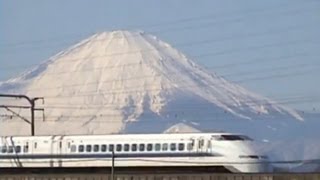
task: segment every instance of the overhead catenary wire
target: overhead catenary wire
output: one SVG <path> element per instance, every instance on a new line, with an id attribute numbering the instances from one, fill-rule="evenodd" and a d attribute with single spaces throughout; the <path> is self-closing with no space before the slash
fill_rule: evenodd
<path id="1" fill-rule="evenodd" d="M 50 95 L 43 95 L 46 99 L 65 98 L 83 97 L 87 96 L 100 95 L 116 95 L 123 94 L 138 93 L 142 93 L 146 91 L 152 92 L 153 91 L 166 90 L 180 88 L 193 88 L 206 87 L 208 88 L 217 86 L 221 86 L 224 84 L 208 84 L 204 85 L 198 84 L 192 84 L 192 85 L 185 83 L 181 85 L 181 82 L 179 86 L 180 87 L 173 86 L 157 88 L 146 88 L 142 89 L 141 86 L 137 86 L 136 89 L 128 89 L 128 87 L 125 91 L 119 88 L 119 91 L 112 91 L 96 90 L 80 92 L 81 93 L 77 94 L 56 95 L 48 96 Z M 250 81 L 273 79 L 278 78 L 286 78 L 301 75 L 305 75 L 311 72 L 310 70 L 305 70 L 307 71 L 302 71 L 289 73 L 285 73 L 273 75 L 258 77 L 248 78 L 241 80 L 235 81 L 235 83 L 246 83 Z M 318 71 L 318 69 L 313 69 L 313 71 Z"/>
<path id="2" fill-rule="evenodd" d="M 257 100 L 246 100 L 241 102 L 243 103 L 241 104 L 246 103 L 246 105 L 250 105 L 251 102 L 253 106 L 254 105 L 256 104 L 263 105 L 270 105 L 281 104 L 279 105 L 288 104 L 292 104 L 308 102 L 319 101 L 320 97 L 314 96 L 291 96 L 293 97 L 288 97 L 278 98 L 277 100 L 273 101 L 268 101 L 267 99 Z M 105 109 L 109 107 L 113 110 L 114 110 L 114 108 L 120 107 L 120 104 L 115 103 L 111 103 L 97 104 L 93 103 L 82 105 L 58 103 L 50 103 L 50 105 L 46 105 L 40 106 L 49 109 L 77 109 L 81 110 L 96 109 L 102 108 Z M 208 105 L 209 103 L 203 104 L 205 103 L 193 103 L 191 102 L 188 104 L 179 103 L 181 104 L 174 104 L 177 105 L 183 105 L 183 107 L 177 108 L 170 108 L 170 110 L 177 110 L 196 109 L 200 109 L 205 110 L 209 108 Z M 159 103 L 155 102 L 152 104 L 157 105 L 163 105 L 163 103 Z M 140 107 L 135 105 L 131 105 L 130 108 L 135 108 Z M 232 102 L 226 101 L 226 103 L 230 103 Z M 220 110 L 223 111 L 225 110 Z"/>
<path id="3" fill-rule="evenodd" d="M 21 68 L 30 67 L 30 65 L 26 66 L 22 65 L 20 65 L 15 67 L 13 66 L 9 67 L 5 68 L 5 67 L 1 69 L 5 69 L 7 72 L 10 68 L 13 69 L 17 69 Z M 287 27 L 281 30 L 280 32 L 285 32 L 291 29 L 292 28 L 298 28 L 294 26 L 293 27 L 289 28 L 291 27 Z M 250 35 L 242 35 L 237 37 L 241 37 L 254 36 L 259 36 L 259 34 L 250 34 L 252 35 L 248 34 Z M 224 41 L 222 40 L 227 40 L 231 38 L 232 37 L 228 37 L 224 39 L 223 38 L 220 40 Z M 271 30 L 269 33 L 277 33 L 277 31 Z M 266 35 L 268 34 L 267 31 L 266 34 L 262 33 L 261 35 Z M 201 42 L 204 43 L 205 45 L 205 42 Z M 303 27 L 305 26 L 300 26 Z M 67 62 L 66 60 L 65 62 Z"/>
<path id="4" fill-rule="evenodd" d="M 123 94 L 136 92 L 137 93 L 141 92 L 142 93 L 145 91 L 143 90 L 136 90 L 132 91 L 132 90 L 130 91 L 126 91 L 110 92 L 92 93 L 83 94 L 70 96 L 71 95 L 65 96 L 57 96 L 59 97 L 54 96 L 50 97 L 51 96 L 45 96 L 46 99 L 60 99 L 62 100 L 66 98 L 70 98 L 84 97 L 88 96 L 89 97 L 94 97 L 97 95 L 101 96 L 99 95 L 117 94 Z M 242 102 L 245 103 L 257 103 L 264 104 L 265 99 L 263 99 L 262 102 L 254 101 L 250 102 L 251 100 L 247 102 Z M 71 106 L 69 103 L 69 106 L 71 107 L 64 107 L 64 109 L 77 109 L 78 107 Z M 51 104 L 51 106 L 45 108 L 62 108 L 58 106 L 55 107 L 54 104 Z M 100 108 L 103 107 L 109 107 L 111 106 L 107 104 L 103 104 L 102 107 L 100 103 Z M 160 89 L 148 89 L 148 91 L 156 90 L 156 91 Z M 201 87 L 201 86 L 198 85 L 194 86 L 194 85 L 190 87 Z M 279 101 L 276 102 L 279 104 L 283 104 L 283 102 Z M 91 105 L 90 107 L 85 107 L 85 109 L 90 109 Z M 265 79 L 269 78 L 271 77 L 262 77 Z M 118 105 L 113 103 L 115 107 L 116 106 Z M 292 77 L 292 74 L 290 74 L 288 75 Z M 187 88 L 189 86 L 185 85 L 187 86 L 183 88 Z M 280 75 L 275 75 L 276 77 Z M 303 101 L 304 103 L 308 101 Z M 206 87 L 207 86 L 202 86 L 202 87 Z M 274 78 L 273 76 L 270 78 Z M 78 108 L 81 109 L 81 107 Z M 231 102 L 226 102 L 229 103 Z"/>
<path id="5" fill-rule="evenodd" d="M 244 51 L 254 50 L 268 48 L 275 47 L 279 47 L 289 45 L 297 44 L 305 42 L 306 43 L 320 43 L 318 42 L 314 42 L 306 40 L 294 40 L 292 41 L 283 42 L 277 43 L 271 43 L 260 45 L 232 49 L 226 50 L 210 53 L 210 56 L 218 56 Z M 84 70 L 76 71 L 68 71 L 51 73 L 47 73 L 47 75 L 57 76 L 58 75 L 65 74 L 73 72 L 83 72 L 87 71 L 89 72 L 94 69 L 99 69 L 118 68 L 122 68 L 126 66 L 134 66 L 141 65 L 141 63 L 128 63 L 125 65 L 115 66 L 103 67 L 89 68 Z M 111 57 L 116 56 L 127 54 L 141 53 L 141 51 L 130 51 L 132 52 L 122 53 L 116 53 L 104 55 L 90 57 L 91 60 L 95 58 L 107 57 Z M 56 64 L 65 63 L 69 63 L 75 61 L 84 60 L 89 58 L 87 56 L 86 58 L 66 59 L 63 60 L 65 61 L 60 61 L 54 63 Z M 148 49 L 145 51 L 155 51 L 158 49 Z M 41 66 L 46 64 L 41 64 L 37 66 Z"/>
<path id="6" fill-rule="evenodd" d="M 296 26 L 291 26 L 280 29 L 281 30 L 277 29 L 268 30 L 264 32 L 254 33 L 250 33 L 238 35 L 233 35 L 229 36 L 210 39 L 200 41 L 188 42 L 177 43 L 177 44 L 173 46 L 177 47 L 191 47 L 197 45 L 209 44 L 214 43 L 225 41 L 232 40 L 239 38 L 246 38 L 262 36 L 279 33 L 288 33 L 288 31 L 294 30 L 305 27 L 305 25 L 301 26 L 294 25 Z M 91 59 L 107 57 L 113 57 L 122 55 L 140 53 L 140 49 L 138 51 L 114 53 L 107 54 L 103 55 L 93 56 L 90 57 Z M 2 70 L 18 69 L 32 66 L 33 65 L 39 65 L 37 64 L 33 64 L 29 65 L 23 65 L 13 66 L 1 67 Z M 65 62 L 65 63 L 78 61 L 86 59 L 88 59 L 88 57 L 83 57 L 85 58 L 65 58 L 64 61 L 58 62 L 60 63 Z M 142 49 L 141 51 L 144 52 L 155 51 L 159 49 Z M 194 57 L 212 56 L 214 55 L 212 52 L 211 54 L 208 54 L 197 56 Z M 90 40 L 90 42 L 93 41 L 98 41 L 96 40 Z M 163 47 L 166 48 L 172 48 L 170 47 Z M 103 38 L 101 41 L 104 40 Z"/>
<path id="7" fill-rule="evenodd" d="M 208 72 L 212 72 L 209 70 L 223 69 L 225 68 L 238 66 L 245 65 L 249 63 L 255 64 L 262 63 L 266 63 L 274 61 L 282 61 L 287 60 L 292 58 L 307 57 L 314 57 L 311 55 L 309 55 L 305 53 L 300 53 L 292 55 L 276 57 L 258 58 L 241 63 L 237 63 L 229 64 L 218 66 L 203 67 L 204 70 L 205 68 Z M 162 75 L 158 74 L 154 74 L 156 75 L 151 75 L 135 76 L 127 78 L 103 80 L 98 82 L 94 81 L 90 82 L 90 81 L 85 84 L 87 86 L 99 84 L 103 84 L 112 83 L 120 81 L 124 82 L 125 81 L 153 78 L 160 76 Z M 56 72 L 57 75 L 61 74 L 60 73 L 64 74 L 69 73 L 83 72 L 87 72 L 91 73 L 93 71 L 99 70 L 97 71 L 103 70 L 103 71 L 116 68 L 120 68 L 121 69 L 130 66 L 134 66 L 137 64 L 125 64 L 127 65 L 110 66 L 84 69 L 79 71 L 70 71 Z M 62 86 L 52 87 L 30 88 L 28 90 L 29 92 L 46 90 L 55 89 L 75 87 L 85 85 L 82 83 L 76 83 L 78 84 L 73 83 Z M 219 76 L 221 77 L 232 77 L 236 75 L 246 74 L 248 75 L 257 73 L 261 73 L 261 71 L 259 70 L 251 72 L 253 71 L 242 72 L 229 74 L 223 74 Z M 292 66 L 293 67 L 297 67 L 298 65 L 296 64 L 292 64 L 294 65 L 285 66 L 270 68 L 270 72 L 287 69 Z M 305 64 L 301 64 L 303 68 L 307 67 L 311 65 Z M 168 73 L 171 75 L 176 75 L 176 73 Z M 140 66 L 145 64 L 139 63 Z M 317 67 L 317 65 L 313 65 L 311 66 L 316 67 Z M 263 71 L 268 70 L 267 68 Z"/>
<path id="8" fill-rule="evenodd" d="M 199 20 L 203 20 L 210 19 L 208 20 L 216 19 L 228 17 L 228 15 L 236 15 L 236 18 L 239 18 L 239 13 L 242 15 L 246 15 L 259 14 L 264 13 L 269 11 L 271 15 L 279 15 L 278 11 L 278 14 L 276 12 L 272 12 L 272 10 L 281 10 L 280 14 L 293 13 L 293 14 L 299 12 L 309 12 L 305 10 L 307 9 L 300 9 L 300 8 L 304 6 L 299 6 L 299 9 L 297 9 L 296 8 L 283 11 L 282 7 L 283 8 L 287 8 L 290 5 L 292 5 L 292 3 L 282 3 L 284 4 L 279 4 L 270 7 L 254 8 L 247 10 L 243 11 L 243 10 L 224 13 L 216 13 L 205 15 L 194 17 L 190 17 L 173 20 L 161 23 L 145 25 L 137 25 L 129 27 L 129 29 L 149 28 L 157 28 L 169 25 L 173 25 L 175 26 L 178 24 L 185 23 L 189 23 L 193 21 L 199 22 Z M 0 43 L 0 47 L 7 46 L 19 46 L 29 44 L 43 43 L 48 42 L 59 41 L 64 40 L 68 38 L 68 36 L 62 36 L 60 37 L 53 37 L 46 39 L 41 39 L 30 41 L 18 42 L 4 43 Z M 69 39 L 74 37 L 78 38 L 89 35 L 97 32 L 88 32 L 90 33 L 73 34 L 69 35 Z M 312 10 L 315 6 L 307 7 L 307 8 L 311 8 L 308 10 Z M 312 4 L 311 2 L 307 5 Z M 248 16 L 244 16 L 244 18 L 246 17 Z"/>
<path id="9" fill-rule="evenodd" d="M 267 76 L 266 78 L 264 77 L 256 77 L 250 78 L 249 76 L 249 80 L 247 79 L 243 80 L 239 80 L 239 83 L 243 83 L 244 81 L 244 83 L 255 80 L 252 78 L 262 78 L 269 79 L 273 79 L 275 78 L 270 78 Z M 285 77 L 289 77 L 290 74 L 285 74 L 283 75 L 273 75 L 270 77 L 282 77 L 280 76 Z M 292 72 L 294 73 L 290 73 L 293 75 L 301 75 L 305 73 L 306 72 Z M 253 72 L 247 72 L 250 74 Z M 228 77 L 228 74 L 225 76 Z M 204 41 L 203 43 L 205 43 Z M 191 46 L 193 46 L 192 44 Z M 92 95 L 94 95 L 93 93 Z M 232 74 L 231 75 L 232 77 Z"/>
<path id="10" fill-rule="evenodd" d="M 88 120 L 94 117 L 95 119 L 90 120 L 90 123 L 118 123 L 119 121 L 118 119 L 114 120 L 109 118 L 123 117 L 123 114 L 115 113 L 108 114 L 104 113 L 100 114 L 94 113 L 95 114 L 77 115 L 52 115 L 46 116 L 46 122 L 54 122 L 58 122 L 62 123 L 72 121 L 79 121 L 79 119 L 84 119 Z M 181 108 L 170 108 L 170 110 L 164 110 L 164 113 L 167 114 L 178 115 L 178 117 L 172 117 L 167 119 L 175 119 L 179 118 L 179 116 L 190 113 L 193 110 L 201 114 L 201 109 L 205 111 L 209 109 L 208 106 L 201 106 L 201 104 L 197 104 L 190 106 L 191 105 Z M 280 101 L 274 102 L 260 102 L 260 105 L 267 105 L 278 104 L 282 105 L 289 104 L 296 104 L 308 102 L 308 103 L 313 102 L 320 102 L 320 97 L 306 97 L 302 96 L 300 97 L 294 97 L 284 98 Z M 230 118 L 224 116 L 228 114 L 233 115 L 232 113 L 224 110 L 220 110 L 217 112 L 206 112 L 206 114 L 211 114 L 210 118 L 205 118 L 200 121 L 209 121 L 222 119 L 227 120 Z M 88 107 L 83 108 L 79 107 L 65 106 L 49 106 L 44 107 L 48 110 L 53 109 L 73 109 L 84 110 L 97 109 L 96 107 L 92 107 L 92 105 Z M 144 112 L 139 115 L 143 116 L 154 115 L 150 112 Z M 150 120 L 140 120 L 137 122 L 150 123 L 155 123 Z M 265 114 L 259 112 L 255 118 L 263 117 Z M 112 107 L 111 105 L 109 106 L 101 106 L 99 107 L 105 109 L 108 107 Z M 16 117 L 13 115 L 8 115 L 9 118 Z M 63 119 L 67 118 L 69 119 L 66 121 L 58 119 Z M 249 100 L 245 103 L 255 102 Z M 105 118 L 108 117 L 108 119 L 98 119 L 101 118 Z M 219 115 L 225 115 L 222 117 Z M 109 110 L 114 110 L 113 108 Z M 131 107 L 134 108 L 136 107 Z"/>
<path id="11" fill-rule="evenodd" d="M 303 103 L 303 102 L 308 100 L 310 101 L 315 100 L 320 97 L 315 96 L 299 95 L 294 95 L 296 96 L 292 96 L 277 98 L 276 100 L 272 101 L 271 101 L 266 98 L 261 99 L 257 100 L 253 99 L 249 99 L 241 101 L 241 103 L 237 104 L 240 106 L 241 104 L 250 105 L 254 105 L 258 104 L 259 106 L 262 105 L 267 105 L 280 104 L 292 102 L 293 103 Z M 96 109 L 103 108 L 105 109 L 109 107 L 113 109 L 112 107 L 119 107 L 123 105 L 123 104 L 119 102 L 105 103 L 107 102 L 101 103 L 80 104 L 68 103 L 54 103 L 52 102 L 48 105 L 38 105 L 45 108 L 72 109 Z M 212 103 L 195 103 L 191 102 L 187 104 L 183 103 L 174 104 L 177 105 L 184 105 L 181 109 L 183 110 L 184 108 L 188 109 L 192 108 L 196 109 L 200 109 L 207 108 L 207 105 Z M 154 105 L 161 105 L 168 104 L 168 103 L 153 102 Z M 138 106 L 132 105 L 130 105 L 131 108 L 135 108 Z M 231 103 L 234 101 L 225 101 L 225 103 Z M 176 108 L 169 108 L 172 109 L 178 109 Z"/>

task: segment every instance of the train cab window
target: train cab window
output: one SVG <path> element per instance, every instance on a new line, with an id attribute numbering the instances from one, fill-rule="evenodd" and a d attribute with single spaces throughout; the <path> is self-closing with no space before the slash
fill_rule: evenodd
<path id="1" fill-rule="evenodd" d="M 171 143 L 170 146 L 170 150 L 172 151 L 176 151 L 176 144 L 175 143 Z"/>
<path id="2" fill-rule="evenodd" d="M 144 151 L 145 149 L 145 144 L 139 144 L 139 151 Z"/>
<path id="3" fill-rule="evenodd" d="M 193 149 L 193 144 L 192 143 L 188 143 L 187 146 L 187 150 L 190 151 Z"/>
<path id="4" fill-rule="evenodd" d="M 162 151 L 167 151 L 168 149 L 168 145 L 169 144 L 165 143 L 163 144 L 162 145 Z"/>
<path id="5" fill-rule="evenodd" d="M 117 144 L 116 147 L 116 151 L 118 152 L 122 151 L 122 145 L 121 144 Z"/>
<path id="6" fill-rule="evenodd" d="M 106 152 L 107 149 L 107 145 L 101 145 L 101 152 Z"/>
<path id="7" fill-rule="evenodd" d="M 76 152 L 76 145 L 71 145 L 71 149 L 70 147 L 71 152 Z"/>
<path id="8" fill-rule="evenodd" d="M 91 152 L 92 150 L 92 146 L 90 145 L 86 145 L 86 152 Z"/>
<path id="9" fill-rule="evenodd" d="M 78 148 L 79 153 L 80 152 L 84 152 L 84 145 L 79 145 Z"/>
<path id="10" fill-rule="evenodd" d="M 133 152 L 137 151 L 137 144 L 132 144 L 131 147 L 131 151 Z"/>
<path id="11" fill-rule="evenodd" d="M 157 143 L 156 145 L 155 143 L 155 151 L 160 151 L 161 149 L 161 144 Z"/>
<path id="12" fill-rule="evenodd" d="M 95 152 L 99 152 L 99 145 L 94 145 L 93 150 Z"/>
<path id="13" fill-rule="evenodd" d="M 112 144 L 110 145 L 109 146 L 109 152 L 113 152 L 114 150 L 114 145 Z"/>
<path id="14" fill-rule="evenodd" d="M 13 153 L 14 151 L 14 147 L 13 146 L 9 146 L 8 149 L 8 153 Z"/>
<path id="15" fill-rule="evenodd" d="M 178 145 L 178 149 L 179 151 L 183 151 L 185 147 L 185 144 L 183 143 L 179 143 Z"/>
<path id="16" fill-rule="evenodd" d="M 246 136 L 242 135 L 222 135 L 220 136 L 214 136 L 212 137 L 216 140 L 225 141 L 252 141 L 252 139 Z"/>
<path id="17" fill-rule="evenodd" d="M 21 153 L 21 146 L 15 146 L 15 152 L 17 153 Z"/>
<path id="18" fill-rule="evenodd" d="M 124 151 L 127 151 L 125 152 L 129 151 L 130 147 L 129 148 L 129 144 L 125 144 L 124 147 Z"/>
<path id="19" fill-rule="evenodd" d="M 152 151 L 153 149 L 153 144 L 147 144 L 147 151 Z"/>
<path id="20" fill-rule="evenodd" d="M 2 146 L 1 149 L 1 153 L 6 153 L 7 151 L 7 147 L 6 146 Z"/>

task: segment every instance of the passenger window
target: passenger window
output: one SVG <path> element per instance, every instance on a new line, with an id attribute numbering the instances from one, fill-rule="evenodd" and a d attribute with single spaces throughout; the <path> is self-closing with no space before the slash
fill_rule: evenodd
<path id="1" fill-rule="evenodd" d="M 178 149 L 179 151 L 183 151 L 184 149 L 184 144 L 183 143 L 179 143 L 178 145 Z"/>
<path id="2" fill-rule="evenodd" d="M 137 151 L 137 144 L 132 144 L 131 147 L 131 151 L 133 151 L 133 152 Z"/>
<path id="3" fill-rule="evenodd" d="M 94 145 L 93 149 L 95 153 L 96 152 L 99 152 L 99 145 Z"/>
<path id="4" fill-rule="evenodd" d="M 101 150 L 102 152 L 106 152 L 107 148 L 107 146 L 105 145 L 101 145 Z"/>
<path id="5" fill-rule="evenodd" d="M 109 146 L 109 152 L 113 152 L 114 150 L 114 145 L 112 144 L 110 145 Z"/>
<path id="6" fill-rule="evenodd" d="M 162 144 L 162 149 L 163 151 L 167 151 L 168 149 L 168 145 L 169 144 L 166 143 Z"/>
<path id="7" fill-rule="evenodd" d="M 84 145 L 79 145 L 78 148 L 79 153 L 80 152 L 84 152 Z"/>
<path id="8" fill-rule="evenodd" d="M 71 152 L 76 152 L 76 145 L 71 145 Z"/>
<path id="9" fill-rule="evenodd" d="M 37 142 L 34 143 L 34 147 L 36 150 L 37 146 Z"/>
<path id="10" fill-rule="evenodd" d="M 171 143 L 170 146 L 170 150 L 172 151 L 176 151 L 176 144 L 175 143 Z"/>
<path id="11" fill-rule="evenodd" d="M 15 148 L 15 152 L 18 153 L 22 152 L 21 151 L 21 146 L 16 146 Z"/>
<path id="12" fill-rule="evenodd" d="M 7 147 L 6 146 L 2 146 L 1 149 L 1 153 L 6 153 L 7 151 Z"/>
<path id="13" fill-rule="evenodd" d="M 129 144 L 125 144 L 124 147 L 124 151 L 129 151 L 129 148 L 130 150 Z"/>
<path id="14" fill-rule="evenodd" d="M 25 144 L 23 151 L 24 153 L 28 153 L 28 149 L 30 149 L 28 147 L 30 146 L 26 145 Z"/>
<path id="15" fill-rule="evenodd" d="M 161 149 L 161 144 L 157 143 L 159 144 L 155 144 L 155 151 L 160 151 Z"/>
<path id="16" fill-rule="evenodd" d="M 117 153 L 118 152 L 122 151 L 122 145 L 121 144 L 117 144 L 116 149 Z"/>
<path id="17" fill-rule="evenodd" d="M 145 144 L 139 144 L 139 151 L 144 151 L 145 149 Z"/>
<path id="18" fill-rule="evenodd" d="M 90 145 L 86 145 L 86 152 L 91 152 L 92 150 L 92 146 Z"/>
<path id="19" fill-rule="evenodd" d="M 203 147 L 204 145 L 204 139 L 201 139 L 199 143 L 199 148 Z"/>
<path id="20" fill-rule="evenodd" d="M 192 143 L 188 143 L 187 146 L 187 150 L 190 151 L 194 148 L 193 147 Z"/>
<path id="21" fill-rule="evenodd" d="M 152 151 L 153 144 L 147 144 L 147 151 Z"/>
<path id="22" fill-rule="evenodd" d="M 14 150 L 13 146 L 9 146 L 8 149 L 8 153 L 13 153 L 14 151 Z"/>

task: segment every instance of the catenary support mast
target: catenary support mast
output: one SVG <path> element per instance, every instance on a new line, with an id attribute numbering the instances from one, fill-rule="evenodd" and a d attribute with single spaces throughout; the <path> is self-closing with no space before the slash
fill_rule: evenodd
<path id="1" fill-rule="evenodd" d="M 8 94 L 0 94 L 0 97 L 11 98 L 26 99 L 30 105 L 31 115 L 31 135 L 34 136 L 35 134 L 35 111 L 38 110 L 44 111 L 44 109 L 35 108 L 35 101 L 39 100 L 40 99 L 44 101 L 44 98 L 42 97 L 37 97 L 31 98 L 25 95 Z M 14 106 L 9 106 L 3 105 L 1 107 L 7 108 L 11 108 Z M 15 106 L 15 108 L 20 108 L 20 106 Z"/>

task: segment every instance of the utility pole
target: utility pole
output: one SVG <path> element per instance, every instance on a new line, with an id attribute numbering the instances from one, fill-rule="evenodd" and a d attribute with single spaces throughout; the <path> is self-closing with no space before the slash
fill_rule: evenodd
<path id="1" fill-rule="evenodd" d="M 44 98 L 42 97 L 37 97 L 31 98 L 25 95 L 6 94 L 0 94 L 0 97 L 15 98 L 22 99 L 26 99 L 30 105 L 30 107 L 29 107 L 31 111 L 31 135 L 34 136 L 35 134 L 35 121 L 34 112 L 35 110 L 39 110 L 44 111 L 44 109 L 43 108 L 39 109 L 40 108 L 35 108 L 35 101 L 40 100 L 40 98 L 43 102 L 44 100 Z M 14 106 L 17 108 L 19 108 L 19 106 Z M 5 107 L 4 105 L 3 107 Z"/>
<path id="2" fill-rule="evenodd" d="M 115 157 L 114 148 L 112 151 L 112 161 L 111 174 L 111 180 L 114 180 L 114 165 Z"/>

